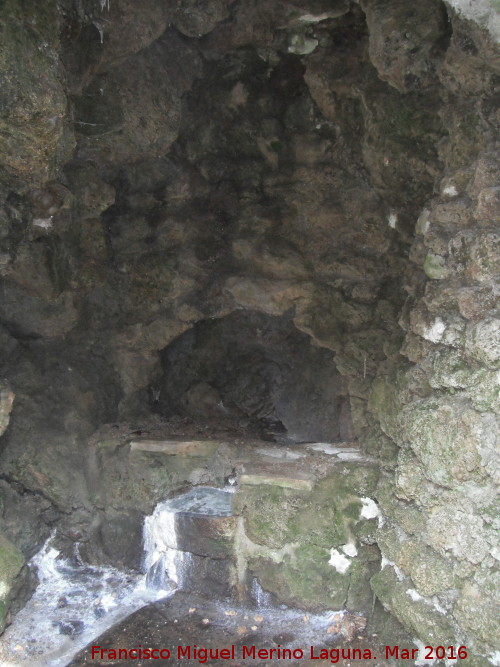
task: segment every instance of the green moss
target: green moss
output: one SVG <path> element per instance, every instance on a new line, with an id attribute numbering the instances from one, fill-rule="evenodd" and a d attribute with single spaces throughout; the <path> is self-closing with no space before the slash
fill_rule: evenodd
<path id="1" fill-rule="evenodd" d="M 0 601 L 0 634 L 4 631 L 6 623 L 7 610 L 7 606 L 4 602 Z"/>
<path id="2" fill-rule="evenodd" d="M 71 139 L 60 120 L 65 116 L 67 103 L 59 78 L 56 64 L 59 45 L 59 17 L 55 0 L 38 3 L 30 3 L 26 1 L 8 0 L 2 4 L 2 13 L 0 19 L 0 69 L 2 73 L 2 105 L 3 111 L 0 115 L 0 149 L 8 172 L 19 175 L 29 180 L 47 177 L 54 169 L 56 160 L 71 150 Z"/>
<path id="3" fill-rule="evenodd" d="M 307 609 L 320 609 L 343 608 L 346 600 L 351 575 L 338 573 L 329 563 L 330 553 L 328 549 L 314 545 L 303 545 L 296 550 L 293 557 L 286 556 L 282 563 L 276 563 L 264 558 L 252 559 L 249 564 L 251 571 L 256 575 L 264 588 L 276 594 L 278 598 L 287 604 L 300 606 Z"/>
<path id="4" fill-rule="evenodd" d="M 375 541 L 375 537 L 378 525 L 376 518 L 371 520 L 364 520 L 359 522 L 354 526 L 353 531 L 359 542 L 366 544 L 373 544 Z"/>
<path id="5" fill-rule="evenodd" d="M 380 553 L 374 545 L 373 547 L 363 547 L 358 550 L 358 555 L 353 559 L 348 571 L 349 577 L 349 586 L 346 607 L 351 610 L 361 610 L 366 612 L 372 608 L 373 604 L 373 593 L 368 583 L 371 577 L 380 566 Z"/>
<path id="6" fill-rule="evenodd" d="M 0 532 L 0 581 L 3 585 L 0 590 L 6 590 L 5 593 L 0 592 L 0 599 L 6 600 L 7 591 L 10 589 L 10 586 L 24 564 L 24 558 L 20 551 L 4 536 Z"/>
<path id="7" fill-rule="evenodd" d="M 418 639 L 433 646 L 440 645 L 446 645 L 454 643 L 455 638 L 453 630 L 447 616 L 441 614 L 434 609 L 432 605 L 422 600 L 415 600 L 406 592 L 412 587 L 405 581 L 398 581 L 396 575 L 391 567 L 387 567 L 373 576 L 370 581 L 373 590 L 386 609 L 395 615 L 405 628 L 416 635 Z"/>
<path id="8" fill-rule="evenodd" d="M 71 277 L 71 269 L 67 251 L 62 240 L 59 237 L 53 236 L 47 239 L 48 255 L 48 268 L 50 277 L 55 290 L 56 294 L 60 294 L 68 285 Z"/>
<path id="9" fill-rule="evenodd" d="M 5 621 L 8 610 L 10 592 L 15 581 L 24 564 L 24 558 L 21 552 L 0 532 L 0 634 L 5 626 Z"/>
<path id="10" fill-rule="evenodd" d="M 316 602 L 322 601 L 326 605 L 331 605 L 335 607 L 343 607 L 346 601 L 350 578 L 350 573 L 340 574 L 329 564 L 330 553 L 328 549 L 311 545 L 304 545 L 295 552 L 295 557 L 284 564 L 283 571 L 283 576 L 287 583 L 291 594 L 295 599 Z"/>
<path id="11" fill-rule="evenodd" d="M 448 268 L 447 270 L 445 259 L 439 255 L 436 255 L 430 252 L 426 256 L 423 267 L 424 271 L 429 278 L 437 280 L 442 280 L 448 276 Z"/>
<path id="12" fill-rule="evenodd" d="M 113 439 L 109 440 L 101 441 L 97 443 L 97 448 L 101 449 L 106 450 L 114 449 L 120 445 L 121 441 L 117 438 L 118 439 Z"/>
<path id="13" fill-rule="evenodd" d="M 481 444 L 479 439 L 479 415 L 471 410 L 467 410 L 459 397 L 440 397 L 417 400 L 404 408 L 401 420 L 402 435 L 423 465 L 426 477 L 438 485 L 453 486 L 458 480 L 472 479 L 475 471 L 480 474 L 480 460 L 478 449 Z"/>
<path id="14" fill-rule="evenodd" d="M 260 486 L 243 486 L 235 496 L 234 501 L 234 512 L 243 515 L 245 522 L 245 530 L 249 538 L 256 543 L 273 548 L 278 548 L 289 542 L 297 541 L 297 533 L 290 526 L 291 519 L 298 510 L 304 499 L 302 493 L 297 491 L 274 486 L 264 485 Z"/>
<path id="15" fill-rule="evenodd" d="M 400 396 L 400 391 L 394 378 L 385 377 L 376 379 L 372 386 L 372 391 L 369 401 L 369 407 L 379 420 L 384 433 L 397 442 L 399 439 L 399 418 L 402 407 Z"/>

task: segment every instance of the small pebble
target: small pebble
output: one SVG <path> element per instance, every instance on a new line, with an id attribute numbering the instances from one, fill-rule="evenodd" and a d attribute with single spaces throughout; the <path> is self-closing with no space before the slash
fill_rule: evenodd
<path id="1" fill-rule="evenodd" d="M 234 610 L 227 610 L 229 611 L 225 611 L 225 615 L 228 616 L 233 616 L 237 615 L 237 612 Z"/>
<path id="2" fill-rule="evenodd" d="M 247 633 L 247 628 L 244 626 L 238 626 L 236 630 L 237 634 L 241 636 Z"/>
<path id="3" fill-rule="evenodd" d="M 190 608 L 189 609 L 189 613 L 194 613 L 196 610 L 196 608 L 194 607 Z"/>
<path id="4" fill-rule="evenodd" d="M 251 630 L 254 631 L 255 631 L 259 628 L 255 625 L 253 625 L 252 627 L 251 625 Z"/>
<path id="5" fill-rule="evenodd" d="M 202 618 L 202 623 L 205 624 L 205 625 L 210 623 L 209 619 L 205 618 L 203 620 Z"/>
<path id="6" fill-rule="evenodd" d="M 264 619 L 263 615 L 257 614 L 255 616 L 254 614 L 253 620 L 257 622 L 262 622 Z"/>

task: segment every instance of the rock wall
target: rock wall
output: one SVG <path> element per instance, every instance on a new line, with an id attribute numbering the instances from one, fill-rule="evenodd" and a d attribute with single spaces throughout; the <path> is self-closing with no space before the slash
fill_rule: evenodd
<path id="1" fill-rule="evenodd" d="M 382 367 L 369 401 L 385 435 L 400 446 L 394 469 L 386 473 L 377 493 L 387 520 L 377 536 L 386 567 L 371 579 L 374 592 L 408 629 L 430 646 L 438 640 L 468 646 L 470 659 L 467 664 L 495 663 L 499 642 L 497 616 L 498 564 L 499 402 L 500 324 L 498 304 L 499 251 L 498 149 L 495 141 L 497 114 L 489 104 L 498 68 L 486 64 L 488 50 L 478 30 L 469 34 L 467 70 L 459 58 L 465 46 L 459 26 L 455 31 L 439 77 L 453 90 L 442 116 L 450 134 L 440 147 L 446 169 L 436 193 L 420 214 L 410 254 L 411 262 L 426 274 L 425 281 L 413 280 L 413 291 L 399 321 L 407 333 L 399 355 Z M 477 68 L 482 61 L 482 92 L 478 100 Z"/>
<path id="2" fill-rule="evenodd" d="M 243 310 L 285 320 L 333 358 L 349 408 L 353 432 L 368 454 L 379 458 L 384 474 L 377 495 L 387 521 L 376 538 L 388 565 L 372 579 L 373 588 L 386 607 L 423 641 L 468 642 L 480 662 L 497 650 L 492 592 L 497 567 L 494 548 L 495 437 L 498 417 L 498 266 L 497 109 L 498 52 L 485 31 L 440 2 L 316 0 L 182 3 L 149 2 L 147 11 L 129 0 L 67 0 L 32 9 L 26 2 L 6 2 L 1 21 L 2 103 L 0 107 L 2 149 L 0 240 L 0 376 L 6 378 L 16 397 L 1 453 L 4 533 L 28 558 L 56 523 L 68 544 L 85 539 L 89 557 L 118 558 L 105 548 L 106 530 L 122 535 L 129 506 L 124 488 L 110 500 L 98 477 L 94 432 L 100 425 L 125 420 L 148 423 L 162 375 L 162 352 L 186 331 Z M 191 481 L 162 469 L 166 476 L 151 486 L 151 499 Z"/>

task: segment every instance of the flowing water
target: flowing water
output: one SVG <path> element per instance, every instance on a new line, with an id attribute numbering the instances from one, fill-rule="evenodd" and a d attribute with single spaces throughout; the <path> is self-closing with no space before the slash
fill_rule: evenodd
<path id="1" fill-rule="evenodd" d="M 148 583 L 160 591 L 164 588 L 171 591 L 172 584 L 181 590 L 185 586 L 189 573 L 191 562 L 190 554 L 178 549 L 178 537 L 176 529 L 176 515 L 183 514 L 202 516 L 230 516 L 232 512 L 231 500 L 232 496 L 231 492 L 209 487 L 196 487 L 185 494 L 165 501 L 157 505 L 152 515 L 145 518 L 144 529 L 145 569 Z"/>
<path id="2" fill-rule="evenodd" d="M 183 495 L 160 503 L 151 516 L 145 518 L 144 526 L 145 574 L 130 571 L 124 572 L 112 567 L 97 567 L 71 562 L 51 546 L 54 534 L 31 561 L 29 565 L 37 570 L 39 584 L 32 597 L 0 638 L 0 664 L 5 667 L 63 667 L 69 663 L 74 655 L 96 637 L 137 610 L 153 601 L 169 596 L 177 589 L 183 589 L 190 567 L 191 555 L 177 549 L 177 536 L 175 526 L 175 515 L 180 512 L 197 515 L 216 516 L 229 516 L 231 512 L 231 493 L 208 487 L 198 487 Z"/>
<path id="3" fill-rule="evenodd" d="M 111 567 L 97 567 L 72 563 L 51 546 L 53 535 L 29 564 L 38 571 L 39 585 L 25 607 L 16 615 L 13 622 L 0 639 L 0 663 L 5 667 L 64 667 L 78 651 L 94 638 L 138 609 L 172 591 L 147 589 L 145 576 L 135 572 L 124 572 Z"/>

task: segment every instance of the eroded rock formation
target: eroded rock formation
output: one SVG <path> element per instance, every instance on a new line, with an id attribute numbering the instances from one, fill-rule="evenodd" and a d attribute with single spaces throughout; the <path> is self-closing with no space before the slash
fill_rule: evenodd
<path id="1" fill-rule="evenodd" d="M 438 0 L 415 3 L 335 0 L 170 2 L 153 0 L 140 8 L 129 0 L 54 0 L 36 4 L 7 0 L 1 19 L 2 106 L 1 115 L 0 335 L 2 354 L 0 373 L 16 395 L 10 422 L 1 442 L 3 533 L 28 559 L 56 524 L 63 546 L 82 541 L 87 558 L 137 563 L 137 552 L 111 548 L 132 525 L 137 533 L 141 511 L 133 515 L 123 489 L 114 495 L 104 481 L 122 468 L 120 441 L 91 435 L 106 423 L 105 432 L 162 429 L 192 432 L 220 418 L 226 398 L 234 407 L 233 435 L 248 425 L 244 418 L 277 420 L 299 440 L 327 436 L 304 427 L 314 377 L 296 380 L 310 364 L 317 369 L 319 402 L 340 401 L 344 407 L 321 413 L 341 418 L 330 438 L 358 440 L 365 452 L 380 461 L 381 478 L 374 495 L 386 519 L 374 539 L 389 565 L 371 579 L 375 594 L 412 634 L 425 642 L 468 644 L 478 666 L 500 648 L 494 592 L 498 587 L 497 509 L 499 384 L 498 251 L 498 50 L 487 31 Z M 271 320 L 275 339 L 231 359 L 231 373 L 243 375 L 234 383 L 220 371 L 224 346 L 239 346 L 235 330 L 220 323 L 254 318 L 256 338 Z M 201 330 L 219 340 L 199 353 L 202 361 L 186 357 L 188 379 L 176 406 L 165 362 L 185 353 L 181 337 Z M 189 481 L 176 472 L 163 482 L 152 478 L 150 504 Z M 271 384 L 289 383 L 284 408 Z M 180 416 L 175 425 L 163 423 L 158 416 Z M 312 353 L 292 341 L 306 339 Z"/>

